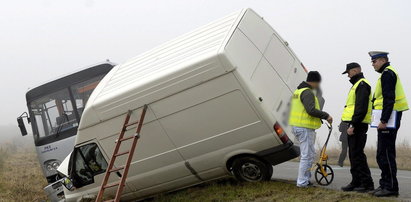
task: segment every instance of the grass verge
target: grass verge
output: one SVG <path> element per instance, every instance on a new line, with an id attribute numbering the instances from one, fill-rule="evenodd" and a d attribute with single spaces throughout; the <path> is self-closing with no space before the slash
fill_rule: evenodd
<path id="1" fill-rule="evenodd" d="M 3 146 L 2 151 L 0 174 L 0 202 L 27 201 L 42 201 L 47 199 L 44 193 L 43 188 L 47 183 L 42 174 L 37 158 L 36 154 L 33 148 L 20 149 L 7 147 L 6 150 Z"/>
<path id="2" fill-rule="evenodd" d="M 319 201 L 357 201 L 390 201 L 392 200 L 376 198 L 366 194 L 350 193 L 326 189 L 318 187 L 304 188 L 298 188 L 293 184 L 275 181 L 256 183 L 240 183 L 232 179 L 228 179 L 226 180 L 221 180 L 204 184 L 167 194 L 163 194 L 146 201 L 167 202 L 205 202 L 234 201 L 238 202 L 245 201 L 276 201 L 280 202 Z"/>
<path id="3" fill-rule="evenodd" d="M 199 201 L 204 202 L 234 201 L 238 202 L 245 201 L 390 201 L 387 199 L 380 199 L 365 194 L 349 193 L 315 187 L 304 189 L 298 188 L 293 184 L 275 181 L 256 183 L 240 183 L 232 179 L 226 179 L 207 183 L 167 194 L 161 194 L 146 201 L 172 202 Z M 33 148 L 2 147 L 0 149 L 0 202 L 7 201 L 7 202 L 20 201 L 46 201 L 47 199 L 42 188 L 47 184 L 42 174 L 38 163 L 36 154 Z"/>

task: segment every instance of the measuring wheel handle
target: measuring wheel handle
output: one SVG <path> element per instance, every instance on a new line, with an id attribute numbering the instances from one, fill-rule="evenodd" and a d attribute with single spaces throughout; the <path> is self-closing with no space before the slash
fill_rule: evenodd
<path id="1" fill-rule="evenodd" d="M 322 169 L 321 170 L 321 165 L 318 165 L 316 170 L 315 171 L 315 178 L 317 183 L 322 186 L 326 186 L 332 183 L 332 182 L 334 178 L 334 172 L 332 168 L 328 165 L 324 164 L 326 165 L 322 165 Z M 322 172 L 324 171 L 325 173 Z"/>

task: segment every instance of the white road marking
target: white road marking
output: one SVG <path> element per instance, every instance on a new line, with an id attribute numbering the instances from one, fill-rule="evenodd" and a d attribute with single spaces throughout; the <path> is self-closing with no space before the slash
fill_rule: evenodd
<path id="1" fill-rule="evenodd" d="M 349 170 L 349 168 L 345 167 L 332 167 L 333 170 Z"/>

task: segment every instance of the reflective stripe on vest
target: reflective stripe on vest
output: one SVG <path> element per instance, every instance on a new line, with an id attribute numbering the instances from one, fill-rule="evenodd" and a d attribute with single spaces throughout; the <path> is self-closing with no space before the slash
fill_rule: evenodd
<path id="1" fill-rule="evenodd" d="M 370 85 L 368 81 L 364 78 L 362 78 L 355 83 L 350 90 L 347 98 L 346 105 L 343 112 L 342 117 L 342 121 L 352 121 L 352 117 L 354 114 L 356 98 L 356 90 L 359 84 L 363 81 L 369 85 Z M 371 100 L 372 100 L 371 92 L 369 96 L 369 101 L 367 113 L 363 120 L 362 119 L 362 123 L 371 123 L 372 104 Z"/>
<path id="2" fill-rule="evenodd" d="M 294 93 L 292 98 L 291 107 L 291 111 L 290 115 L 289 124 L 292 126 L 308 128 L 313 129 L 317 129 L 321 127 L 321 120 L 308 114 L 304 107 L 303 103 L 301 101 L 301 95 L 303 91 L 308 90 L 312 90 L 309 88 L 303 88 L 301 89 L 297 89 Z M 314 96 L 315 98 L 315 108 L 319 110 L 320 108 L 318 100 L 316 96 Z"/>
<path id="3" fill-rule="evenodd" d="M 387 71 L 391 70 L 396 74 L 397 80 L 395 88 L 395 102 L 393 110 L 398 111 L 404 111 L 409 109 L 408 105 L 403 88 L 402 84 L 398 75 L 396 71 L 390 66 L 389 66 L 383 71 Z M 379 109 L 379 110 L 383 109 L 383 99 L 381 82 L 381 78 L 382 74 L 381 75 L 377 82 L 375 90 L 374 99 L 373 105 L 374 109 Z"/>

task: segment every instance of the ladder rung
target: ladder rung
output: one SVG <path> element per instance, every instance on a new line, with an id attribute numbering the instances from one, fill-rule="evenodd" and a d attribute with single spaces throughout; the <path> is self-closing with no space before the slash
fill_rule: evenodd
<path id="1" fill-rule="evenodd" d="M 131 136 L 129 137 L 128 137 L 120 139 L 120 141 L 124 141 L 135 138 L 135 136 Z"/>
<path id="2" fill-rule="evenodd" d="M 116 157 L 124 155 L 129 153 L 129 151 L 125 151 L 125 152 L 118 153 L 114 155 Z"/>
<path id="3" fill-rule="evenodd" d="M 124 166 L 120 166 L 120 167 L 109 170 L 109 172 L 114 172 L 124 169 Z"/>
<path id="4" fill-rule="evenodd" d="M 104 185 L 104 189 L 105 189 L 117 186 L 121 183 L 120 182 L 116 182 L 116 183 L 109 184 L 105 186 Z"/>
<path id="5" fill-rule="evenodd" d="M 136 121 L 125 125 L 125 127 L 128 127 L 136 124 L 140 122 L 138 121 Z"/>

